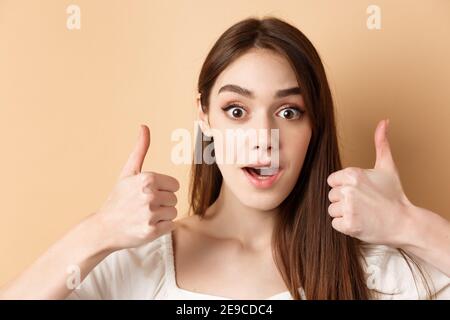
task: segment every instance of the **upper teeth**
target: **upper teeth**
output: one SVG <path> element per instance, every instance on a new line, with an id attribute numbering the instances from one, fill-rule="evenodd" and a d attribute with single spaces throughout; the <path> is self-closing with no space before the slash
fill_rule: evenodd
<path id="1" fill-rule="evenodd" d="M 259 169 L 260 175 L 273 175 L 277 173 L 278 172 L 278 168 L 262 167 L 264 168 L 256 168 L 258 171 Z"/>

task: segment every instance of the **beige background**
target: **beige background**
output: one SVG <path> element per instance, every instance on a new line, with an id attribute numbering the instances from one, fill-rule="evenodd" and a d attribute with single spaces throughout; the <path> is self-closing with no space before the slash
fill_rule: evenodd
<path id="1" fill-rule="evenodd" d="M 99 208 L 111 189 L 136 140 L 140 122 L 151 128 L 152 141 L 144 169 L 173 175 L 180 180 L 182 187 L 178 193 L 180 217 L 186 213 L 188 165 L 177 166 L 170 162 L 171 131 L 182 127 L 194 131 L 196 81 L 203 60 L 218 36 L 234 23 L 249 16 L 275 15 L 295 25 L 309 37 L 322 56 L 336 101 L 342 155 L 346 166 L 372 167 L 375 159 L 373 132 L 379 119 L 391 118 L 390 141 L 406 192 L 415 204 L 426 207 L 450 218 L 449 183 L 450 133 L 450 1 L 298 1 L 113 1 L 109 0 L 97 1 L 36 1 L 0 0 L 0 144 L 1 148 L 0 219 L 0 284 L 17 274 L 80 219 Z M 81 7 L 81 29 L 71 31 L 66 28 L 66 7 L 73 2 Z M 368 30 L 366 8 L 371 4 L 380 5 L 382 17 L 381 30 Z"/>

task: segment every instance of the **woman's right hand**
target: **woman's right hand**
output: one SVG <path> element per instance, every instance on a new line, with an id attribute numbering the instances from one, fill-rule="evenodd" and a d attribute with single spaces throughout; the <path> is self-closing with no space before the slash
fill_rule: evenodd
<path id="1" fill-rule="evenodd" d="M 150 131 L 146 125 L 141 125 L 138 141 L 126 164 L 123 168 L 118 181 L 103 206 L 92 216 L 93 222 L 99 224 L 101 236 L 109 250 L 113 251 L 126 248 L 135 247 L 151 241 L 166 233 L 171 232 L 176 226 L 172 220 L 176 218 L 177 212 L 175 207 L 177 200 L 175 193 L 179 188 L 179 182 L 171 176 L 153 172 L 140 172 L 150 143 Z"/>
<path id="2" fill-rule="evenodd" d="M 175 207 L 177 200 L 174 192 L 180 188 L 177 180 L 167 175 L 149 172 L 141 172 L 143 162 L 150 143 L 150 134 L 147 126 L 142 125 L 138 143 L 129 158 L 120 175 L 119 180 L 100 210 L 90 215 L 70 230 L 15 279 L 0 288 L 0 299 L 63 299 L 75 288 L 67 286 L 67 269 L 74 267 L 78 268 L 81 282 L 92 269 L 112 252 L 121 249 L 138 246 L 151 241 L 175 228 L 173 220 L 177 214 Z"/>

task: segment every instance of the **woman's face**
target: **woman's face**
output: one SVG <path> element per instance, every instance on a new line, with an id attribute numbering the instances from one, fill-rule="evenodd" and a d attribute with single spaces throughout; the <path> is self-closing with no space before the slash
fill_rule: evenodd
<path id="1" fill-rule="evenodd" d="M 208 114 L 199 111 L 200 118 L 205 122 L 204 127 L 214 139 L 214 145 L 217 164 L 222 174 L 225 186 L 246 206 L 263 210 L 274 210 L 289 194 L 299 177 L 311 136 L 311 126 L 302 95 L 301 96 L 295 74 L 288 62 L 284 57 L 266 49 L 252 49 L 237 59 L 220 74 L 213 87 L 210 96 L 210 104 Z M 247 167 L 275 167 L 272 169 L 258 171 Z M 293 89 L 281 94 L 276 93 L 286 89 Z M 274 129 L 278 129 L 278 139 Z M 239 132 L 247 134 L 230 134 Z"/>

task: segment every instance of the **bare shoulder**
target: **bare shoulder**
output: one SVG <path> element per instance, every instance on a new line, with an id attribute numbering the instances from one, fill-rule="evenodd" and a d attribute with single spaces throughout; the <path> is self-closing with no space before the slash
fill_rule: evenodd
<path id="1" fill-rule="evenodd" d="M 219 246 L 222 249 L 231 248 L 235 247 L 230 240 L 220 236 L 220 229 L 214 222 L 207 218 L 203 218 L 198 215 L 190 215 L 174 220 L 176 227 L 173 231 L 173 238 L 174 243 L 178 243 L 181 251 L 187 252 L 191 250 L 182 250 L 189 247 L 193 250 L 217 250 Z"/>
<path id="2" fill-rule="evenodd" d="M 210 250 L 208 238 L 202 230 L 205 230 L 204 221 L 203 222 L 199 216 L 194 215 L 188 216 L 175 220 L 176 227 L 172 232 L 172 243 L 174 250 L 176 269 L 177 267 L 177 280 L 179 284 L 184 284 L 186 279 L 186 274 L 193 273 L 189 270 L 194 270 L 199 263 L 200 265 L 204 257 Z"/>
<path id="3" fill-rule="evenodd" d="M 176 227 L 173 232 L 174 241 L 181 244 L 189 244 L 197 238 L 201 236 L 203 224 L 199 216 L 195 215 L 186 216 L 173 221 L 177 226 Z"/>
<path id="4" fill-rule="evenodd" d="M 174 220 L 174 222 L 177 226 L 177 228 L 180 227 L 186 227 L 193 226 L 199 222 L 200 220 L 200 218 L 196 215 L 190 215 Z"/>

